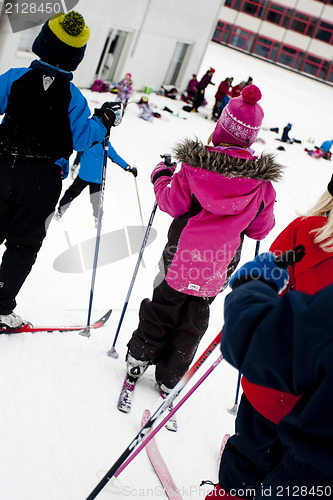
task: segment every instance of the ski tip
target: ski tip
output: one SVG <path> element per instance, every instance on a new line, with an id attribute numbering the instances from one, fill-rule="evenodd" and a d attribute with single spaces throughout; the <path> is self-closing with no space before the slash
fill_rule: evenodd
<path id="1" fill-rule="evenodd" d="M 149 409 L 145 409 L 143 412 L 142 417 L 142 422 L 143 420 L 145 424 L 151 417 L 151 413 Z"/>
<path id="2" fill-rule="evenodd" d="M 96 323 L 98 324 L 100 323 L 105 324 L 107 320 L 108 320 L 112 312 L 112 309 L 109 309 L 103 317 L 99 319 Z"/>
<path id="3" fill-rule="evenodd" d="M 143 412 L 141 419 L 141 428 L 143 428 L 151 418 L 151 413 L 149 409 L 145 409 Z"/>
<path id="4" fill-rule="evenodd" d="M 95 329 L 102 327 L 106 323 L 110 316 L 112 312 L 112 309 L 111 309 L 107 311 L 101 318 L 91 325 L 90 324 L 90 328 Z"/>

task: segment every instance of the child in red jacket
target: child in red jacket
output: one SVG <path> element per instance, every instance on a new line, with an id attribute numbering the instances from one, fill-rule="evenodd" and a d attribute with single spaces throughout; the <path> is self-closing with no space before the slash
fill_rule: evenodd
<path id="1" fill-rule="evenodd" d="M 219 475 L 219 483 L 211 493 L 206 497 L 207 499 L 231 496 L 228 492 L 238 492 L 241 498 L 251 498 L 250 492 L 256 490 L 265 478 L 282 459 L 282 449 L 277 434 L 277 425 L 293 408 L 300 397 L 295 395 L 251 383 L 243 376 L 242 381 L 243 393 L 236 420 L 236 433 L 228 440 L 221 459 Z M 305 217 L 299 217 L 289 224 L 276 239 L 271 246 L 270 250 L 277 255 L 291 249 L 300 244 L 304 245 L 306 254 L 302 260 L 289 268 L 290 279 L 287 289 L 283 292 L 293 289 L 313 295 L 320 290 L 333 283 L 333 175 L 326 191 Z M 238 498 L 233 494 L 233 498 Z"/>

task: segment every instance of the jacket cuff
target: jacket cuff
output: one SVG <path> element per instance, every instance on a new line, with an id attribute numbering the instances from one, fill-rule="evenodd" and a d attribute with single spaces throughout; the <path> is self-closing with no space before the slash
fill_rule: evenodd
<path id="1" fill-rule="evenodd" d="M 173 171 L 167 168 L 159 171 L 153 176 L 152 181 L 153 185 L 160 177 L 165 176 L 172 177 L 173 175 Z"/>

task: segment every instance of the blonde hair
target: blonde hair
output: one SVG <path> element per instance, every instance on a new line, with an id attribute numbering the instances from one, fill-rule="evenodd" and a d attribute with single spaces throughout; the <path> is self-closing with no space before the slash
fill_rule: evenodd
<path id="1" fill-rule="evenodd" d="M 235 147 L 235 146 L 246 150 L 247 146 L 243 146 L 237 145 L 230 143 L 221 143 L 215 146 L 230 146 Z M 212 141 L 213 131 L 208 138 L 207 141 L 207 145 L 209 145 Z"/>
<path id="2" fill-rule="evenodd" d="M 327 221 L 325 225 L 321 228 L 312 230 L 311 233 L 315 233 L 314 242 L 320 246 L 325 252 L 333 252 L 333 197 L 327 190 L 319 199 L 315 205 L 311 208 L 305 216 L 307 217 L 312 216 L 322 216 L 327 217 Z"/>

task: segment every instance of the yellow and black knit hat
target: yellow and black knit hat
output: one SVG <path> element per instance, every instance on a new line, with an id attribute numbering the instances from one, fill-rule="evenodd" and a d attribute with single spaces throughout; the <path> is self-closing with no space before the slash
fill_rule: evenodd
<path id="1" fill-rule="evenodd" d="M 74 71 L 82 60 L 85 52 L 87 42 L 90 36 L 90 31 L 84 20 L 83 16 L 74 10 L 66 14 L 60 13 L 50 18 L 43 26 L 40 32 L 34 41 L 32 47 L 32 51 L 41 58 L 42 61 L 67 71 Z"/>

